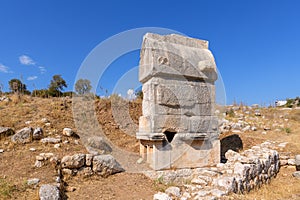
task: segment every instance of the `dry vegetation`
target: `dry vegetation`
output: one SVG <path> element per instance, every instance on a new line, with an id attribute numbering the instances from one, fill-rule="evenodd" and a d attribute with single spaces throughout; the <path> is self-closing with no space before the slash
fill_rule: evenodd
<path id="1" fill-rule="evenodd" d="M 35 156 L 43 152 L 52 152 L 60 158 L 65 155 L 72 155 L 77 152 L 87 153 L 85 149 L 78 138 L 63 137 L 62 132 L 63 128 L 68 127 L 76 131 L 72 114 L 72 104 L 71 99 L 56 98 L 46 99 L 23 96 L 22 98 L 12 97 L 13 101 L 9 102 L 0 102 L 0 126 L 12 127 L 15 131 L 27 126 L 43 128 L 46 136 L 61 137 L 63 141 L 69 141 L 69 144 L 64 144 L 58 149 L 53 148 L 53 145 L 44 145 L 37 141 L 23 145 L 16 145 L 11 143 L 10 138 L 0 139 L 0 149 L 4 149 L 4 153 L 0 153 L 0 199 L 38 199 L 38 189 L 26 185 L 26 181 L 31 178 L 40 178 L 41 184 L 54 183 L 56 173 L 53 166 L 49 164 L 40 168 L 34 168 Z M 167 187 L 149 179 L 141 174 L 120 173 L 108 178 L 102 178 L 95 176 L 87 178 L 75 177 L 68 181 L 69 186 L 77 189 L 73 192 L 67 192 L 67 196 L 71 199 L 152 199 L 154 193 Z M 244 149 L 268 140 L 274 141 L 279 143 L 284 142 L 288 142 L 287 147 L 277 150 L 281 153 L 287 153 L 292 156 L 300 152 L 300 110 L 284 111 L 273 108 L 261 109 L 261 112 L 266 117 L 261 119 L 265 123 L 271 125 L 283 117 L 283 119 L 288 119 L 280 131 L 272 129 L 265 134 L 261 134 L 261 130 L 253 132 L 241 133 L 239 135 L 242 140 Z M 300 199 L 300 187 L 299 180 L 292 177 L 292 173 L 296 170 L 292 167 L 283 167 L 275 180 L 272 181 L 270 185 L 264 186 L 259 191 L 253 191 L 246 195 L 232 195 L 228 198 L 235 199 Z M 133 152 L 138 152 L 138 144 L 136 138 L 122 132 L 122 126 L 114 121 L 110 99 L 99 99 L 95 101 L 98 120 L 102 127 L 106 135 L 113 143 L 126 150 Z M 129 103 L 129 113 L 135 123 L 138 124 L 138 118 L 141 114 L 141 100 Z M 41 118 L 47 118 L 52 125 L 48 126 L 41 122 Z M 232 135 L 231 131 L 221 136 L 223 138 Z M 31 152 L 29 148 L 35 148 L 37 151 Z M 24 123 L 31 120 L 30 126 Z"/>

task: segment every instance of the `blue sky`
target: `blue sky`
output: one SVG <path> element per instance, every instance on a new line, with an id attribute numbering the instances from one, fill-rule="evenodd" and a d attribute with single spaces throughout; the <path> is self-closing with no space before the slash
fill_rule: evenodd
<path id="1" fill-rule="evenodd" d="M 218 68 L 223 78 L 228 104 L 234 101 L 250 104 L 256 103 L 263 104 L 268 104 L 276 100 L 300 96 L 299 78 L 300 66 L 300 1 L 294 0 L 281 1 L 277 0 L 229 0 L 161 1 L 157 0 L 147 1 L 119 1 L 47 0 L 43 1 L 37 0 L 0 0 L 0 83 L 4 85 L 4 89 L 8 91 L 8 81 L 13 78 L 22 79 L 30 90 L 47 88 L 53 75 L 60 73 L 70 86 L 65 90 L 72 90 L 77 71 L 86 57 L 99 43 L 116 34 L 130 29 L 144 27 L 160 27 L 172 29 L 193 37 L 209 40 L 211 50 L 215 57 Z M 100 86 L 112 92 L 115 84 L 125 72 L 137 66 L 139 61 L 139 52 L 135 51 L 121 57 L 112 64 L 100 81 L 97 91 L 101 93 Z"/>

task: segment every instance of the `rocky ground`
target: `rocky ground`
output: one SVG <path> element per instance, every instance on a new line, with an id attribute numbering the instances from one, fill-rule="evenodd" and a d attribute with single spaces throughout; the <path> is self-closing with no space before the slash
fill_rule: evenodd
<path id="1" fill-rule="evenodd" d="M 10 100 L 0 101 L 0 127 L 10 127 L 15 133 L 26 127 L 32 127 L 33 137 L 24 143 L 17 141 L 25 139 L 23 137 L 1 136 L 0 141 L 0 199 L 39 199 L 39 188 L 44 184 L 56 184 L 58 178 L 57 169 L 57 162 L 67 155 L 84 154 L 90 154 L 83 145 L 81 140 L 76 134 L 77 130 L 74 123 L 72 111 L 72 100 L 67 98 L 61 98 L 43 99 L 24 96 L 19 98 L 12 96 Z M 260 108 L 256 106 L 245 106 L 241 105 L 224 108 L 218 108 L 216 112 L 220 119 L 220 129 L 222 133 L 220 137 L 222 145 L 222 155 L 229 149 L 242 151 L 267 141 L 272 144 L 272 148 L 279 152 L 281 159 L 281 168 L 279 174 L 267 185 L 243 195 L 233 194 L 225 198 L 238 199 L 300 199 L 300 190 L 299 179 L 292 176 L 295 169 L 293 158 L 300 152 L 300 146 L 299 142 L 300 136 L 300 110 L 296 109 L 274 108 Z M 89 176 L 71 175 L 65 178 L 65 194 L 70 199 L 153 199 L 153 195 L 160 191 L 164 192 L 170 185 L 166 185 L 158 180 L 152 180 L 142 174 L 123 172 L 106 177 L 95 175 Z M 123 131 L 125 127 L 134 133 L 135 126 L 130 127 L 114 122 L 110 99 L 97 99 L 95 103 L 97 118 L 109 140 L 120 148 L 130 152 L 138 152 L 139 145 L 136 139 Z M 138 118 L 141 114 L 141 100 L 129 103 L 129 113 L 134 123 L 138 124 Z M 42 128 L 43 134 L 39 136 L 38 127 Z M 64 128 L 70 128 L 75 134 L 68 133 L 68 129 Z M 223 161 L 227 160 L 223 155 Z"/>

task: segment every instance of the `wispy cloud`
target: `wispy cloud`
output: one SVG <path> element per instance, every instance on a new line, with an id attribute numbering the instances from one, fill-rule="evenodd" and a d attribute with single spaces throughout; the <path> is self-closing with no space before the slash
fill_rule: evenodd
<path id="1" fill-rule="evenodd" d="M 39 69 L 41 74 L 47 73 L 45 72 L 47 71 L 46 68 L 44 66 L 40 66 L 38 67 Z"/>
<path id="2" fill-rule="evenodd" d="M 30 76 L 26 78 L 28 79 L 26 80 L 30 81 L 34 80 L 38 78 L 37 76 Z"/>
<path id="3" fill-rule="evenodd" d="M 0 72 L 5 73 L 11 73 L 13 72 L 8 69 L 10 68 L 0 63 Z"/>
<path id="4" fill-rule="evenodd" d="M 35 63 L 33 59 L 26 55 L 21 55 L 19 58 L 20 63 L 24 65 L 35 65 Z"/>

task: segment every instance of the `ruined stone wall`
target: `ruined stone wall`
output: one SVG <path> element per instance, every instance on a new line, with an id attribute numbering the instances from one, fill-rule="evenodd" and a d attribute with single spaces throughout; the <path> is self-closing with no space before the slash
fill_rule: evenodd
<path id="1" fill-rule="evenodd" d="M 153 179 L 161 181 L 165 183 L 174 183 L 178 185 L 183 185 L 179 196 L 188 199 L 202 199 L 210 197 L 219 197 L 227 195 L 231 193 L 246 193 L 254 189 L 259 188 L 264 184 L 268 184 L 274 178 L 275 178 L 280 168 L 280 164 L 279 155 L 277 151 L 270 149 L 271 143 L 265 142 L 260 145 L 254 146 L 250 149 L 240 153 L 235 152 L 231 150 L 227 151 L 226 154 L 227 162 L 218 164 L 216 167 L 191 169 L 170 170 L 164 171 L 149 171 L 145 173 L 148 176 Z M 161 193 L 158 195 L 165 195 L 171 198 L 173 194 L 165 194 Z"/>

